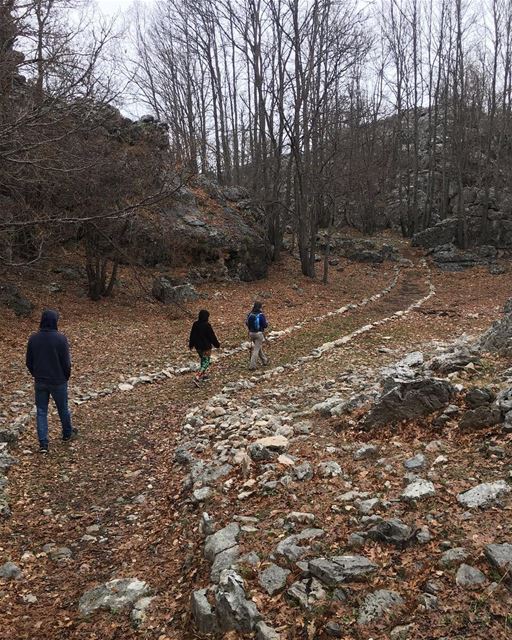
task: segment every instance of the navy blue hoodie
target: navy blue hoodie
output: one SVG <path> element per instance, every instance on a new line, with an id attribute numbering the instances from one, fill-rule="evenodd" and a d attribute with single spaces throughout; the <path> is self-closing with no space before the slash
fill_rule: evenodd
<path id="1" fill-rule="evenodd" d="M 67 339 L 63 334 L 58 332 L 57 326 L 59 317 L 57 311 L 47 310 L 42 313 L 39 332 L 33 334 L 28 341 L 26 357 L 26 365 L 31 374 L 37 382 L 55 385 L 60 385 L 68 382 L 71 372 L 71 363 L 69 347 Z"/>

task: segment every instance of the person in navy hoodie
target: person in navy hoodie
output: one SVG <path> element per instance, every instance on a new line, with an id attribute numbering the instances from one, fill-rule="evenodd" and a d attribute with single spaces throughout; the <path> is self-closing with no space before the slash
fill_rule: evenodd
<path id="1" fill-rule="evenodd" d="M 51 396 L 57 407 L 62 427 L 62 435 L 63 441 L 68 441 L 74 438 L 78 432 L 72 426 L 71 417 L 68 405 L 68 383 L 71 373 L 71 362 L 69 345 L 66 337 L 58 331 L 58 324 L 59 314 L 53 310 L 45 310 L 42 314 L 39 331 L 31 335 L 28 342 L 26 356 L 26 366 L 35 380 L 35 394 L 37 431 L 41 453 L 48 453 L 48 407 Z"/>

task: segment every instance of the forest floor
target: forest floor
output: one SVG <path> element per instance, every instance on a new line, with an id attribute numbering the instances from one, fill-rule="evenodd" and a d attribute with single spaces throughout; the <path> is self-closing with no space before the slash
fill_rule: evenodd
<path id="1" fill-rule="evenodd" d="M 440 552 L 449 547 L 466 547 L 473 562 L 483 569 L 482 547 L 491 541 L 512 542 L 511 503 L 465 516 L 453 498 L 471 480 L 509 477 L 511 437 L 497 428 L 465 436 L 450 424 L 441 432 L 427 423 L 364 433 L 340 419 L 310 414 L 311 435 L 293 439 L 289 454 L 315 464 L 327 459 L 339 462 L 343 477 L 318 477 L 238 499 L 241 490 L 253 488 L 262 470 L 257 464 L 246 477 L 234 466 L 206 505 L 195 504 L 182 486 L 187 470 L 174 462 L 175 450 L 183 441 L 187 414 L 199 407 L 208 413 L 212 401 L 227 384 L 251 380 L 246 350 L 213 363 L 211 380 L 199 390 L 192 385 L 191 374 L 160 380 L 73 406 L 73 418 L 81 437 L 71 444 L 60 444 L 55 413 L 51 414 L 50 455 L 40 457 L 32 424 L 12 453 L 19 462 L 10 469 L 8 491 L 12 515 L 0 523 L 0 565 L 11 560 L 23 570 L 18 580 L 0 582 L 0 639 L 105 640 L 148 638 L 161 640 L 197 638 L 190 613 L 191 591 L 209 585 L 209 564 L 203 557 L 204 538 L 198 529 L 201 511 L 208 511 L 222 527 L 238 515 L 257 517 L 257 524 L 240 542 L 243 552 L 258 552 L 262 565 L 245 569 L 246 589 L 268 623 L 286 638 L 327 638 L 326 622 L 336 620 L 344 631 L 336 637 L 360 639 L 387 638 L 397 625 L 411 625 L 404 638 L 512 638 L 509 591 L 466 591 L 455 585 L 455 570 L 439 565 Z M 268 280 L 252 283 L 219 283 L 200 286 L 203 298 L 181 311 L 142 300 L 136 284 L 127 273 L 116 300 L 93 303 L 78 295 L 75 283 L 56 294 L 47 293 L 45 279 L 33 282 L 39 307 L 52 306 L 62 311 L 61 327 L 71 342 L 74 366 L 70 398 L 140 375 L 195 359 L 186 349 L 189 328 L 199 308 L 207 307 L 223 348 L 238 346 L 245 338 L 243 320 L 255 298 L 262 298 L 273 331 L 301 323 L 302 327 L 268 344 L 273 374 L 247 389 L 241 385 L 229 398 L 238 408 L 275 409 L 276 402 L 290 406 L 290 415 L 298 416 L 318 400 L 345 391 L 351 375 L 361 378 L 414 350 L 435 353 L 436 345 L 481 332 L 500 316 L 504 302 L 510 297 L 510 274 L 490 275 L 484 268 L 447 274 L 428 267 L 419 253 L 397 243 L 412 264 L 397 273 L 392 262 L 374 267 L 341 260 L 326 286 L 300 276 L 297 262 L 288 257 L 272 268 Z M 382 568 L 371 580 L 371 587 L 397 586 L 406 604 L 396 613 L 368 629 L 356 624 L 356 608 L 369 584 L 355 584 L 347 602 L 326 602 L 305 612 L 282 592 L 269 597 L 258 583 L 258 570 L 265 567 L 274 546 L 286 535 L 282 523 L 290 511 L 310 512 L 325 533 L 316 552 L 344 552 L 348 535 L 357 530 L 358 518 L 353 506 L 339 506 L 337 496 L 350 488 L 373 495 L 394 494 L 403 488 L 403 461 L 434 441 L 439 442 L 436 454 L 446 457 L 436 495 L 419 506 L 391 502 L 386 516 L 401 516 L 420 526 L 428 522 L 433 538 L 427 545 L 399 550 L 373 542 L 362 551 Z M 35 322 L 4 315 L 0 327 L 0 427 L 31 407 L 32 384 L 24 368 L 24 348 Z M 118 577 L 136 577 L 147 582 L 155 596 L 143 625 L 135 630 L 126 614 L 100 611 L 85 619 L 78 614 L 78 600 L 87 589 Z M 431 612 L 417 603 L 422 584 L 429 579 L 440 583 L 440 606 Z M 325 355 L 296 365 L 316 347 L 383 320 Z M 364 441 L 379 445 L 385 468 L 372 461 L 355 462 L 351 452 Z M 338 315 L 315 319 L 347 304 L 361 301 L 387 287 L 397 277 L 395 288 L 373 302 Z M 509 365 L 489 359 L 471 382 L 495 383 L 495 372 Z M 197 452 L 207 462 L 215 457 L 221 435 L 204 429 L 210 444 Z M 71 556 L 56 561 L 50 544 L 70 549 Z M 490 455 L 483 445 L 491 442 L 505 449 L 505 456 Z M 394 315 L 429 295 L 433 284 L 434 295 L 405 315 Z M 301 575 L 298 567 L 290 567 L 289 585 Z M 229 638 L 246 637 L 230 631 Z"/>

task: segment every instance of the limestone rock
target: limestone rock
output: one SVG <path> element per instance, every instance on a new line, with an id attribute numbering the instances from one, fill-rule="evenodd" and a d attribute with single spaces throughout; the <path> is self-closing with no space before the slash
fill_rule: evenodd
<path id="1" fill-rule="evenodd" d="M 363 427 L 368 430 L 380 426 L 394 424 L 406 420 L 412 420 L 425 417 L 448 405 L 454 392 L 452 385 L 447 380 L 426 378 L 414 381 L 402 383 L 381 397 L 363 420 Z"/>
<path id="2" fill-rule="evenodd" d="M 208 589 L 203 589 L 192 592 L 191 603 L 192 614 L 197 628 L 200 633 L 207 634 L 213 634 L 218 633 L 219 629 L 216 615 L 210 603 L 207 598 Z"/>
<path id="3" fill-rule="evenodd" d="M 317 472 L 320 477 L 327 478 L 340 476 L 342 474 L 342 470 L 340 466 L 337 462 L 333 461 L 326 461 L 320 462 L 317 466 Z"/>
<path id="4" fill-rule="evenodd" d="M 0 566 L 0 578 L 7 580 L 13 580 L 21 577 L 22 571 L 15 563 L 9 561 Z"/>
<path id="5" fill-rule="evenodd" d="M 84 593 L 79 601 L 79 610 L 82 616 L 87 616 L 99 609 L 107 609 L 114 613 L 128 607 L 132 607 L 138 600 L 150 594 L 150 589 L 147 583 L 136 578 L 124 578 L 122 579 L 115 579 L 92 589 Z"/>
<path id="6" fill-rule="evenodd" d="M 421 469 L 425 466 L 426 462 L 426 458 L 423 454 L 419 453 L 404 462 L 405 469 L 412 471 L 416 470 Z"/>
<path id="7" fill-rule="evenodd" d="M 307 578 L 296 582 L 288 589 L 287 593 L 289 597 L 300 605 L 304 610 L 309 610 L 327 598 L 327 594 L 322 585 L 316 578 Z"/>
<path id="8" fill-rule="evenodd" d="M 365 599 L 359 610 L 358 620 L 358 624 L 363 626 L 379 620 L 383 615 L 396 608 L 404 604 L 403 598 L 395 591 L 381 589 L 369 594 Z"/>
<path id="9" fill-rule="evenodd" d="M 309 562 L 310 573 L 327 585 L 331 587 L 337 586 L 342 583 L 364 577 L 376 571 L 378 567 L 364 556 L 350 555 L 345 556 L 335 556 L 331 558 L 318 558 Z"/>
<path id="10" fill-rule="evenodd" d="M 217 618 L 220 630 L 225 632 L 233 630 L 248 633 L 253 632 L 257 624 L 262 618 L 254 602 L 247 599 L 244 587 L 244 583 L 242 577 L 233 570 L 224 570 L 221 575 L 219 583 L 215 595 Z"/>
<path id="11" fill-rule="evenodd" d="M 273 628 L 269 626 L 264 622 L 260 621 L 256 626 L 256 640 L 280 640 L 280 635 Z"/>
<path id="12" fill-rule="evenodd" d="M 458 494 L 457 499 L 460 504 L 465 507 L 470 508 L 486 507 L 488 506 L 506 494 L 510 492 L 510 486 L 503 480 L 494 482 L 481 484 L 465 492 Z"/>
<path id="13" fill-rule="evenodd" d="M 285 588 L 288 575 L 290 575 L 290 571 L 282 568 L 277 565 L 272 563 L 259 574 L 258 579 L 260 585 L 271 597 Z"/>
<path id="14" fill-rule="evenodd" d="M 456 575 L 456 584 L 461 587 L 468 589 L 472 589 L 479 588 L 487 582 L 486 576 L 478 569 L 465 564 L 461 564 Z"/>
<path id="15" fill-rule="evenodd" d="M 300 543 L 315 539 L 324 535 L 324 531 L 321 529 L 310 528 L 312 529 L 306 529 L 300 533 L 289 536 L 277 544 L 276 553 L 285 557 L 291 562 L 295 562 L 309 553 L 310 549 L 308 546 L 302 546 Z"/>
<path id="16" fill-rule="evenodd" d="M 240 532 L 240 528 L 238 524 L 233 522 L 206 538 L 204 549 L 204 554 L 205 558 L 212 562 L 215 560 L 215 556 L 227 550 L 236 546 Z"/>
<path id="17" fill-rule="evenodd" d="M 413 529 L 398 519 L 394 518 L 389 520 L 384 520 L 378 523 L 368 530 L 367 537 L 375 541 L 384 542 L 395 545 L 399 548 L 403 548 L 412 541 L 414 537 L 414 533 Z"/>
<path id="18" fill-rule="evenodd" d="M 440 560 L 441 566 L 447 567 L 451 567 L 459 565 L 467 559 L 468 555 L 468 551 L 463 547 L 457 547 L 448 550 L 444 552 Z"/>
<path id="19" fill-rule="evenodd" d="M 418 479 L 410 483 L 402 493 L 401 495 L 402 499 L 409 501 L 413 501 L 425 498 L 432 497 L 435 493 L 435 488 L 432 482 L 421 478 Z"/>
<path id="20" fill-rule="evenodd" d="M 490 544 L 485 547 L 485 555 L 490 564 L 497 569 L 503 572 L 512 569 L 512 544 L 506 543 L 501 544 Z"/>

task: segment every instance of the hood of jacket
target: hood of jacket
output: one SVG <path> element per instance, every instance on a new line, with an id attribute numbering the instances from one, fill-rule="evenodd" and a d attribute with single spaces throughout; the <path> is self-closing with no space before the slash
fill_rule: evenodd
<path id="1" fill-rule="evenodd" d="M 40 331 L 55 331 L 58 329 L 58 325 L 59 315 L 57 311 L 51 310 L 45 310 L 42 314 L 40 325 Z"/>

